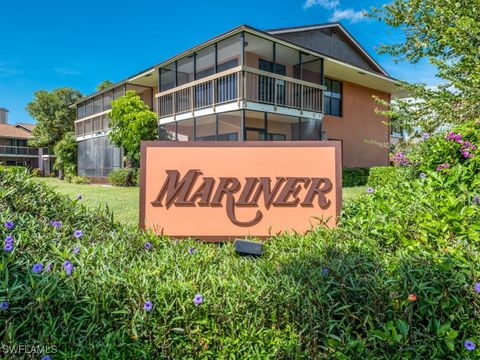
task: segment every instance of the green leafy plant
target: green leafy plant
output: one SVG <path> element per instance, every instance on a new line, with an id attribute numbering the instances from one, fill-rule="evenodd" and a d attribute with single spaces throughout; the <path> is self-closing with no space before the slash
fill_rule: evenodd
<path id="1" fill-rule="evenodd" d="M 475 358 L 478 350 L 467 351 L 466 340 L 479 344 L 480 326 L 476 316 L 480 310 L 480 207 L 475 197 L 479 190 L 479 156 L 475 149 L 467 159 L 460 150 L 464 144 L 447 139 L 448 133 L 430 137 L 407 155 L 409 163 L 395 168 L 396 176 L 388 176 L 359 199 L 346 204 L 336 229 L 313 228 L 306 234 L 284 234 L 275 236 L 264 243 L 265 255 L 256 259 L 243 258 L 235 254 L 232 244 L 216 245 L 186 239 L 178 242 L 117 223 L 107 210 L 88 211 L 79 200 L 71 200 L 58 194 L 23 171 L 0 170 L 0 224 L 12 224 L 0 227 L 0 238 L 12 237 L 13 250 L 0 252 L 0 304 L 7 302 L 8 309 L 0 311 L 0 318 L 6 326 L 0 327 L 0 336 L 6 344 L 31 343 L 57 346 L 57 358 L 228 358 L 233 354 L 240 358 L 329 358 L 346 359 Z M 479 125 L 472 122 L 453 131 L 471 144 L 479 143 Z M 437 171 L 438 163 L 447 158 L 450 166 Z"/>
<path id="2" fill-rule="evenodd" d="M 40 147 L 53 146 L 64 137 L 66 133 L 74 131 L 74 122 L 76 118 L 76 112 L 75 108 L 70 108 L 70 105 L 76 102 L 82 97 L 81 93 L 74 89 L 66 87 L 52 90 L 53 91 L 40 90 L 35 92 L 33 96 L 34 98 L 27 106 L 27 110 L 31 117 L 36 120 L 36 125 L 32 132 L 33 137 L 29 142 L 30 146 Z"/>
<path id="3" fill-rule="evenodd" d="M 348 187 L 363 186 L 367 184 L 369 173 L 369 168 L 343 168 L 342 181 L 344 187 Z"/>
<path id="4" fill-rule="evenodd" d="M 402 85 L 410 94 L 409 98 L 395 100 L 393 106 L 384 101 L 378 101 L 390 109 L 383 114 L 390 116 L 394 125 L 404 129 L 410 129 L 419 134 L 425 131 L 432 133 L 442 126 L 465 123 L 480 117 L 478 84 L 480 80 L 478 49 L 478 39 L 480 35 L 480 23 L 478 19 L 480 12 L 480 5 L 478 1 L 468 0 L 463 1 L 453 0 L 395 0 L 379 8 L 373 8 L 370 15 L 388 25 L 403 36 L 389 38 L 397 42 L 378 44 L 379 54 L 388 54 L 397 62 L 407 62 L 415 64 L 423 60 L 427 61 L 438 69 L 436 76 L 441 79 L 441 84 L 433 88 L 421 83 L 413 84 L 403 83 Z"/>
<path id="5" fill-rule="evenodd" d="M 122 168 L 115 170 L 111 171 L 108 175 L 109 182 L 115 186 L 122 186 L 126 187 L 133 186 L 138 186 L 138 177 L 139 169 L 131 168 Z"/>
<path id="6" fill-rule="evenodd" d="M 54 147 L 54 152 L 56 156 L 55 160 L 54 169 L 59 170 L 60 172 L 60 177 L 67 175 L 70 176 L 76 176 L 77 158 L 77 144 L 75 136 L 73 132 L 67 132 L 62 138 Z"/>
<path id="7" fill-rule="evenodd" d="M 32 176 L 37 177 L 42 176 L 42 173 L 41 169 L 37 168 L 33 168 L 31 171 Z"/>
<path id="8" fill-rule="evenodd" d="M 381 166 L 379 167 L 374 167 L 370 168 L 370 172 L 369 172 L 367 184 L 372 187 L 378 187 L 390 183 L 394 182 L 396 177 L 400 175 L 400 169 L 392 166 Z"/>
<path id="9" fill-rule="evenodd" d="M 90 184 L 90 180 L 86 177 L 80 176 L 73 176 L 70 180 L 71 183 L 76 184 L 82 185 L 89 184 Z"/>
<path id="10" fill-rule="evenodd" d="M 125 95 L 112 102 L 112 109 L 110 114 L 111 120 L 111 130 L 109 133 L 109 137 L 113 145 L 123 148 L 129 167 L 138 167 L 140 156 L 140 144 L 142 140 L 154 140 L 157 136 L 157 114 L 151 110 L 134 91 L 127 91 Z"/>

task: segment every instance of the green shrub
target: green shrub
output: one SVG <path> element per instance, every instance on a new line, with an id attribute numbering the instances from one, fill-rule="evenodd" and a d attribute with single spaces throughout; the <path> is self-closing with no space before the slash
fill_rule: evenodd
<path id="1" fill-rule="evenodd" d="M 21 172 L 0 171 L 0 225 L 10 220 L 16 224 L 12 231 L 0 226 L 0 238 L 13 234 L 15 250 L 0 253 L 0 302 L 9 301 L 9 310 L 0 312 L 2 344 L 56 345 L 56 358 L 143 359 L 174 358 L 202 358 L 289 359 L 413 359 L 474 358 L 477 352 L 467 352 L 463 344 L 468 339 L 480 343 L 480 302 L 476 284 L 480 278 L 480 207 L 475 199 L 480 187 L 480 157 L 477 149 L 472 157 L 464 158 L 458 146 L 440 136 L 431 138 L 408 156 L 414 165 L 396 168 L 396 175 L 375 186 L 372 192 L 346 204 L 337 229 L 314 228 L 306 234 L 286 234 L 275 236 L 265 243 L 265 256 L 254 259 L 237 256 L 231 243 L 221 246 L 187 240 L 177 242 L 117 224 L 106 210 L 87 211 L 78 201 L 59 195 L 42 183 Z M 462 133 L 471 143 L 480 143 L 480 126 L 471 123 Z M 51 264 L 51 270 L 35 274 L 31 270 L 35 263 Z M 448 157 L 449 167 L 436 170 L 437 164 Z M 197 306 L 193 301 L 195 294 L 203 294 L 203 302 Z M 75 267 L 69 276 L 65 268 L 67 259 Z M 147 299 L 154 305 L 150 312 L 143 310 Z M 52 227 L 50 220 L 62 220 L 61 228 Z M 74 238 L 74 230 L 82 230 L 82 237 Z M 152 243 L 151 250 L 144 247 L 147 241 Z"/>
<path id="2" fill-rule="evenodd" d="M 41 169 L 37 168 L 33 168 L 31 171 L 32 176 L 37 177 L 38 177 L 42 176 L 42 172 Z"/>
<path id="3" fill-rule="evenodd" d="M 26 173 L 29 171 L 27 167 L 19 166 L 8 166 L 2 165 L 4 166 L 0 166 L 0 169 L 3 169 L 9 172 L 13 172 Z"/>
<path id="4" fill-rule="evenodd" d="M 398 175 L 398 167 L 390 166 L 379 166 L 370 168 L 370 172 L 369 172 L 367 184 L 371 187 L 376 187 L 381 186 L 390 182 L 395 179 Z"/>
<path id="5" fill-rule="evenodd" d="M 85 184 L 90 184 L 90 180 L 86 177 L 80 176 L 73 176 L 72 178 L 71 176 L 70 182 L 74 184 L 80 184 L 78 185 Z"/>
<path id="6" fill-rule="evenodd" d="M 133 186 L 138 186 L 138 169 L 134 168 L 122 168 L 112 171 L 108 174 L 108 178 L 111 184 L 115 186 L 122 186 L 126 187 Z"/>
<path id="7" fill-rule="evenodd" d="M 343 168 L 342 181 L 344 187 L 348 187 L 363 186 L 367 184 L 369 173 L 369 168 Z"/>
<path id="8" fill-rule="evenodd" d="M 76 176 L 68 173 L 64 175 L 64 180 L 69 183 L 78 184 L 80 185 L 85 184 L 89 184 L 90 182 L 90 180 L 86 177 L 80 176 Z"/>

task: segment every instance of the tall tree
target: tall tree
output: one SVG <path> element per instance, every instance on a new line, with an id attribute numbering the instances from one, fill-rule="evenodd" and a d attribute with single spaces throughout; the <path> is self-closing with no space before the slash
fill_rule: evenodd
<path id="1" fill-rule="evenodd" d="M 114 84 L 112 81 L 109 80 L 105 80 L 96 86 L 96 90 L 99 91 L 101 91 L 107 88 L 108 88 Z"/>
<path id="2" fill-rule="evenodd" d="M 401 31 L 405 39 L 397 43 L 381 45 L 378 52 L 389 54 L 397 61 L 416 63 L 425 58 L 438 69 L 437 76 L 444 81 L 440 86 L 431 89 L 424 84 L 404 84 L 413 99 L 399 100 L 387 115 L 394 115 L 398 124 L 408 127 L 412 126 L 423 131 L 433 131 L 441 125 L 460 123 L 480 117 L 480 46 L 480 2 L 476 0 L 393 0 L 393 2 L 380 8 L 373 8 L 370 15 Z"/>
<path id="3" fill-rule="evenodd" d="M 36 120 L 36 126 L 31 134 L 35 137 L 29 141 L 30 145 L 40 147 L 54 146 L 63 136 L 67 132 L 74 130 L 74 123 L 76 116 L 76 110 L 68 107 L 72 104 L 79 100 L 82 96 L 80 92 L 69 87 L 65 87 L 50 91 L 42 90 L 34 92 L 34 99 L 27 105 L 26 109 L 31 116 Z"/>
<path id="4" fill-rule="evenodd" d="M 151 110 L 134 91 L 127 91 L 125 95 L 112 102 L 112 107 L 110 115 L 111 119 L 111 130 L 108 135 L 111 141 L 115 146 L 123 148 L 129 166 L 138 167 L 140 156 L 140 142 L 143 140 L 153 140 L 157 138 L 157 114 Z"/>

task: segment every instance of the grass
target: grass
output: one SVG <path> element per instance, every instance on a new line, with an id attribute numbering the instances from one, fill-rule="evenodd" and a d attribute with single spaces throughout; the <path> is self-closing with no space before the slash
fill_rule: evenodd
<path id="1" fill-rule="evenodd" d="M 126 224 L 134 224 L 138 223 L 139 191 L 139 187 L 117 187 L 102 185 L 80 185 L 68 183 L 55 178 L 37 178 L 51 186 L 57 191 L 68 196 L 73 199 L 76 199 L 78 194 L 82 195 L 82 203 L 88 207 L 92 208 L 108 206 L 113 212 L 117 221 Z"/>
<path id="2" fill-rule="evenodd" d="M 133 187 L 127 188 L 102 185 L 80 185 L 68 183 L 55 178 L 40 178 L 38 179 L 48 184 L 60 193 L 68 195 L 71 199 L 76 199 L 78 194 L 82 195 L 82 201 L 87 207 L 94 208 L 107 205 L 113 212 L 117 220 L 125 224 L 136 224 L 138 221 L 139 191 L 139 187 Z M 343 200 L 347 201 L 355 199 L 365 192 L 365 187 L 359 186 L 360 187 L 343 188 Z"/>

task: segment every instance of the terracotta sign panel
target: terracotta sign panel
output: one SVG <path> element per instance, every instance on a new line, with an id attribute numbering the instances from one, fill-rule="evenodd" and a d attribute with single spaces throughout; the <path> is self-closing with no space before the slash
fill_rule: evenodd
<path id="1" fill-rule="evenodd" d="M 152 229 L 157 233 L 177 238 L 190 237 L 214 241 L 224 241 L 242 237 L 266 237 L 286 231 L 304 232 L 318 224 L 334 227 L 341 208 L 341 142 L 329 141 L 248 142 L 190 142 L 156 141 L 152 142 L 142 142 L 141 165 L 140 227 Z"/>

